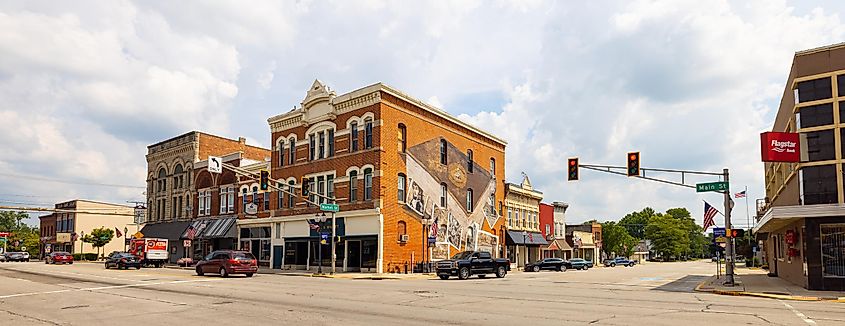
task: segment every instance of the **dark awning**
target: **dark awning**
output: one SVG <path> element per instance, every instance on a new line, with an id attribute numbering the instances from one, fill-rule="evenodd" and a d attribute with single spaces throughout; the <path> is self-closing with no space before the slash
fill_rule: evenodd
<path id="1" fill-rule="evenodd" d="M 525 245 L 548 245 L 548 243 L 543 237 L 541 233 L 537 232 L 526 232 L 526 234 L 523 238 L 523 231 L 507 231 L 508 237 L 508 244 Z"/>
<path id="2" fill-rule="evenodd" d="M 191 222 L 185 221 L 181 221 L 177 222 L 170 222 L 150 224 L 145 225 L 141 230 L 141 232 L 145 237 L 152 238 L 165 238 L 171 240 L 176 240 L 180 239 L 180 236 L 185 230 Z"/>
<path id="3" fill-rule="evenodd" d="M 190 224 L 193 229 L 194 234 L 192 237 L 188 235 L 190 228 L 186 229 L 181 235 L 181 239 L 202 239 L 225 238 L 234 238 L 237 236 L 234 226 L 238 217 L 230 216 L 220 218 L 195 220 Z"/>

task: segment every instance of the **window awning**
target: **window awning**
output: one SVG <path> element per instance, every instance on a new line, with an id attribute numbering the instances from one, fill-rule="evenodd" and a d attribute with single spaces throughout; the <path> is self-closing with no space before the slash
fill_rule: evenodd
<path id="1" fill-rule="evenodd" d="M 561 239 L 556 239 L 549 243 L 548 247 L 543 250 L 562 251 L 572 251 L 572 248 L 565 240 Z"/>
<path id="2" fill-rule="evenodd" d="M 508 244 L 525 245 L 548 245 L 548 243 L 543 237 L 541 233 L 537 232 L 526 232 L 526 236 L 523 236 L 523 231 L 507 231 L 508 237 Z"/>
<path id="3" fill-rule="evenodd" d="M 234 227 L 238 217 L 232 216 L 218 218 L 194 220 L 190 225 L 182 234 L 181 239 L 204 239 L 227 238 L 235 238 L 237 234 Z M 194 233 L 192 237 L 189 233 Z"/>
<path id="4" fill-rule="evenodd" d="M 180 236 L 190 224 L 192 222 L 184 221 L 179 222 L 170 222 L 150 224 L 145 225 L 141 230 L 141 233 L 148 238 L 165 238 L 171 240 L 178 240 Z"/>
<path id="5" fill-rule="evenodd" d="M 818 205 L 804 205 L 782 206 L 776 206 L 769 208 L 753 229 L 753 233 L 766 233 L 775 231 L 801 219 L 805 218 L 822 217 L 845 216 L 845 205 L 839 204 L 820 204 Z"/>

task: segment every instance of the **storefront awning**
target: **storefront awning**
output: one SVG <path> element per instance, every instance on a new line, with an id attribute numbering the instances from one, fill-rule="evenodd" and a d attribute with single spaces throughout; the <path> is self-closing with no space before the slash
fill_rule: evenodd
<path id="1" fill-rule="evenodd" d="M 508 244 L 525 245 L 548 245 L 548 243 L 543 237 L 541 233 L 537 232 L 526 232 L 526 236 L 523 236 L 523 231 L 508 231 Z"/>
<path id="2" fill-rule="evenodd" d="M 192 222 L 184 221 L 179 222 L 170 222 L 150 224 L 145 225 L 141 230 L 141 233 L 148 238 L 165 238 L 171 240 L 176 240 L 180 239 L 180 236 Z"/>
<path id="3" fill-rule="evenodd" d="M 777 206 L 769 208 L 760 220 L 754 227 L 752 231 L 755 233 L 766 233 L 775 231 L 784 227 L 803 218 L 824 217 L 845 216 L 845 205 L 841 204 L 820 204 L 818 205 L 804 205 L 782 206 Z"/>
<path id="4" fill-rule="evenodd" d="M 186 228 L 182 234 L 181 239 L 204 239 L 227 238 L 235 238 L 237 235 L 234 226 L 237 220 L 237 217 L 231 216 L 226 217 L 209 219 L 202 219 L 191 222 L 190 227 Z"/>
<path id="5" fill-rule="evenodd" d="M 565 240 L 561 239 L 556 239 L 549 243 L 548 247 L 544 248 L 544 250 L 561 251 L 572 251 L 571 247 Z"/>

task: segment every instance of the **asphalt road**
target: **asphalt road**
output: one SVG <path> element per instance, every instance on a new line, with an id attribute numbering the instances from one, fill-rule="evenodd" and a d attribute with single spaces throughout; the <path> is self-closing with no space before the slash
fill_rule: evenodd
<path id="1" fill-rule="evenodd" d="M 502 279 L 438 280 L 360 280 L 315 278 L 275 275 L 257 275 L 252 278 L 237 277 L 225 279 L 214 276 L 198 277 L 189 271 L 169 269 L 104 270 L 101 264 L 47 265 L 40 263 L 0 263 L 0 325 L 110 325 L 114 324 L 157 325 L 331 325 L 437 325 L 448 324 L 471 325 L 710 325 L 769 324 L 786 325 L 845 325 L 845 304 L 822 302 L 788 302 L 761 298 L 724 296 L 694 292 L 693 288 L 714 270 L 712 264 L 703 262 L 653 263 L 633 267 L 597 268 L 585 271 L 527 273 L 515 272 Z"/>

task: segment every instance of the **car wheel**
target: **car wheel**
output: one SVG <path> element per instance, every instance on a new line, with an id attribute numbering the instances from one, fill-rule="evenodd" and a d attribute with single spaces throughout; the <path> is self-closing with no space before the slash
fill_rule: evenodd
<path id="1" fill-rule="evenodd" d="M 447 280 L 449 277 L 449 275 L 439 275 L 439 278 L 442 280 Z"/>
<path id="2" fill-rule="evenodd" d="M 559 272 L 565 272 L 567 269 L 567 267 L 563 265 L 561 265 L 558 269 Z"/>
<path id="3" fill-rule="evenodd" d="M 539 272 L 540 271 L 540 267 L 539 266 L 535 266 L 531 269 L 535 272 Z"/>
<path id="4" fill-rule="evenodd" d="M 221 267 L 219 273 L 223 278 L 228 278 L 229 276 L 229 274 L 227 270 L 223 267 Z"/>
<path id="5" fill-rule="evenodd" d="M 246 275 L 246 277 L 253 277 L 254 274 L 252 273 L 248 273 L 244 275 Z"/>
<path id="6" fill-rule="evenodd" d="M 199 276 L 203 276 L 204 274 L 201 268 L 199 266 L 195 268 L 196 272 L 197 275 Z"/>
<path id="7" fill-rule="evenodd" d="M 135 266 L 136 271 L 137 270 L 140 270 L 141 269 L 140 265 L 139 265 Z"/>
<path id="8" fill-rule="evenodd" d="M 461 267 L 459 271 L 459 279 L 464 280 L 470 277 L 470 271 L 468 267 Z"/>
<path id="9" fill-rule="evenodd" d="M 610 266 L 610 267 L 614 267 L 617 265 L 615 263 L 611 263 Z"/>
<path id="10" fill-rule="evenodd" d="M 496 269 L 496 273 L 495 273 L 497 278 L 501 278 L 505 277 L 506 273 L 505 267 L 501 266 L 500 266 Z"/>
<path id="11" fill-rule="evenodd" d="M 73 262 L 69 262 L 69 264 L 73 264 Z"/>
<path id="12" fill-rule="evenodd" d="M 118 268 L 119 270 L 123 270 L 127 268 L 125 267 L 127 266 L 118 264 Z"/>
<path id="13" fill-rule="evenodd" d="M 110 269 L 110 267 L 108 263 L 103 264 L 105 265 L 105 269 Z"/>
<path id="14" fill-rule="evenodd" d="M 627 266 L 632 267 L 635 265 L 632 263 L 631 263 Z"/>
<path id="15" fill-rule="evenodd" d="M 45 260 L 45 264 L 49 264 L 49 261 Z"/>

